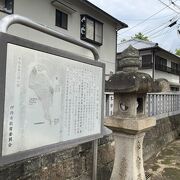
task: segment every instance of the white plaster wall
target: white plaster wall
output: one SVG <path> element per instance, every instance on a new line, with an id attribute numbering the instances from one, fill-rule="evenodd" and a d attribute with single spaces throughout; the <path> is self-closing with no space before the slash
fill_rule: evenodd
<path id="1" fill-rule="evenodd" d="M 162 78 L 164 78 L 171 82 L 178 83 L 179 83 L 179 77 L 180 76 L 169 73 L 164 72 L 156 70 L 155 71 L 155 79 Z M 142 70 L 137 70 L 140 72 L 146 73 L 150 75 L 152 78 L 152 69 L 144 69 Z"/>
<path id="2" fill-rule="evenodd" d="M 164 72 L 156 70 L 155 73 L 155 79 L 162 78 L 164 78 L 171 82 L 178 83 L 179 83 L 179 77 L 180 76 L 169 73 Z"/>
<path id="3" fill-rule="evenodd" d="M 150 75 L 152 78 L 152 69 L 143 69 L 141 70 L 137 70 L 140 72 L 146 73 Z"/>
<path id="4" fill-rule="evenodd" d="M 55 26 L 55 7 L 51 5 L 51 0 L 14 0 L 14 14 L 18 14 L 29 18 L 37 22 L 48 26 L 53 29 L 66 34 L 70 35 L 80 40 L 80 14 L 88 14 L 103 23 L 103 46 L 96 46 L 99 52 L 100 56 L 100 61 L 106 63 L 106 74 L 110 73 L 110 71 L 115 72 L 115 68 L 116 46 L 116 31 L 115 29 L 116 25 L 110 20 L 89 8 L 81 4 L 77 1 L 70 1 L 74 9 L 78 12 L 72 13 L 74 14 L 69 14 L 68 21 L 68 30 L 63 29 Z M 44 44 L 61 49 L 77 53 L 86 57 L 94 58 L 93 57 L 92 53 L 88 50 L 79 47 L 58 39 L 49 36 L 21 25 L 14 25 L 9 29 L 9 33 L 27 39 Z M 8 14 L 0 12 L 0 18 Z"/>

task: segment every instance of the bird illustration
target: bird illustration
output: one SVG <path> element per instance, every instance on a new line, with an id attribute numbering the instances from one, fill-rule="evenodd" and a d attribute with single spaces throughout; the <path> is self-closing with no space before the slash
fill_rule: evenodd
<path id="1" fill-rule="evenodd" d="M 51 81 L 48 75 L 47 69 L 42 65 L 38 64 L 38 65 L 33 66 L 32 70 L 30 71 L 29 80 L 29 88 L 32 89 L 38 98 L 42 105 L 42 107 L 44 111 L 44 118 L 49 121 L 50 125 L 52 122 L 50 108 L 52 106 L 53 102 L 53 98 L 54 90 L 51 84 Z"/>

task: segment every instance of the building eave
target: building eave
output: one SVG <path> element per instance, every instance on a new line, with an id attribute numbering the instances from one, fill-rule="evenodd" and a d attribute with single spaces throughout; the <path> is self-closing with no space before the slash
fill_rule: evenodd
<path id="1" fill-rule="evenodd" d="M 156 52 L 160 52 L 160 51 L 165 53 L 174 58 L 178 61 L 180 61 L 180 57 L 179 57 L 172 53 L 158 46 L 153 46 L 155 47 L 147 48 L 139 49 L 139 51 L 150 50 L 155 50 Z"/>
<path id="2" fill-rule="evenodd" d="M 129 27 L 128 26 L 128 25 L 112 16 L 98 7 L 93 4 L 87 0 L 79 0 L 87 6 L 102 14 L 111 20 L 115 23 L 116 23 L 116 29 L 117 31 L 121 29 Z"/>
<path id="3" fill-rule="evenodd" d="M 145 48 L 137 49 L 140 51 L 152 50 L 156 52 L 162 52 L 172 57 L 178 61 L 180 62 L 180 57 L 162 48 L 158 46 L 158 44 L 153 45 L 155 46 Z M 118 51 L 117 56 L 121 54 L 123 52 L 119 52 Z"/>

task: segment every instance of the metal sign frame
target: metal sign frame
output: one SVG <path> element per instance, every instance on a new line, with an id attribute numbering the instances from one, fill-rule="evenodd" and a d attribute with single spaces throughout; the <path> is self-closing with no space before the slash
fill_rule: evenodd
<path id="1" fill-rule="evenodd" d="M 70 148 L 76 145 L 80 144 L 100 138 L 103 136 L 103 129 L 104 109 L 104 87 L 105 81 L 104 77 L 105 69 L 105 64 L 91 59 L 85 58 L 75 54 L 65 51 L 54 48 L 44 45 L 27 40 L 11 35 L 4 33 L 0 33 L 0 88 L 0 165 L 8 164 L 13 162 L 40 155 L 61 150 L 68 148 Z M 54 55 L 61 57 L 67 58 L 71 61 L 76 61 L 91 65 L 102 68 L 102 87 L 101 116 L 101 133 L 88 136 L 81 138 L 76 139 L 45 146 L 29 150 L 23 151 L 13 154 L 5 156 L 2 156 L 2 145 L 3 135 L 4 113 L 5 91 L 6 84 L 5 86 L 6 78 L 6 71 L 7 49 L 7 45 L 8 43 L 20 46 L 38 51 Z"/>

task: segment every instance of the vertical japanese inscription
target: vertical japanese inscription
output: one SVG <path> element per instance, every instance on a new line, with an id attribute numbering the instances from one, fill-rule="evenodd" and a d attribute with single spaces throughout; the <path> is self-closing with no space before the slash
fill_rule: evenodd
<path id="1" fill-rule="evenodd" d="M 83 135 L 81 134 L 89 134 L 94 131 L 95 128 L 97 130 L 96 131 L 100 133 L 100 125 L 98 128 L 96 122 L 98 122 L 101 117 L 101 112 L 99 111 L 99 107 L 101 107 L 101 97 L 99 93 L 102 89 L 98 87 L 95 71 L 91 69 L 86 67 L 86 64 L 85 66 L 81 68 L 74 66 L 70 67 L 69 65 L 66 69 L 66 74 L 65 93 L 64 104 L 65 108 L 64 113 L 64 129 L 67 129 L 67 131 L 64 135 L 64 138 L 67 140 L 71 138 L 72 136 L 74 137 L 78 137 Z"/>
<path id="2" fill-rule="evenodd" d="M 9 125 L 8 140 L 8 147 L 10 148 L 13 144 L 13 125 L 14 121 L 13 123 L 14 119 L 14 105 L 11 105 L 9 108 Z"/>

